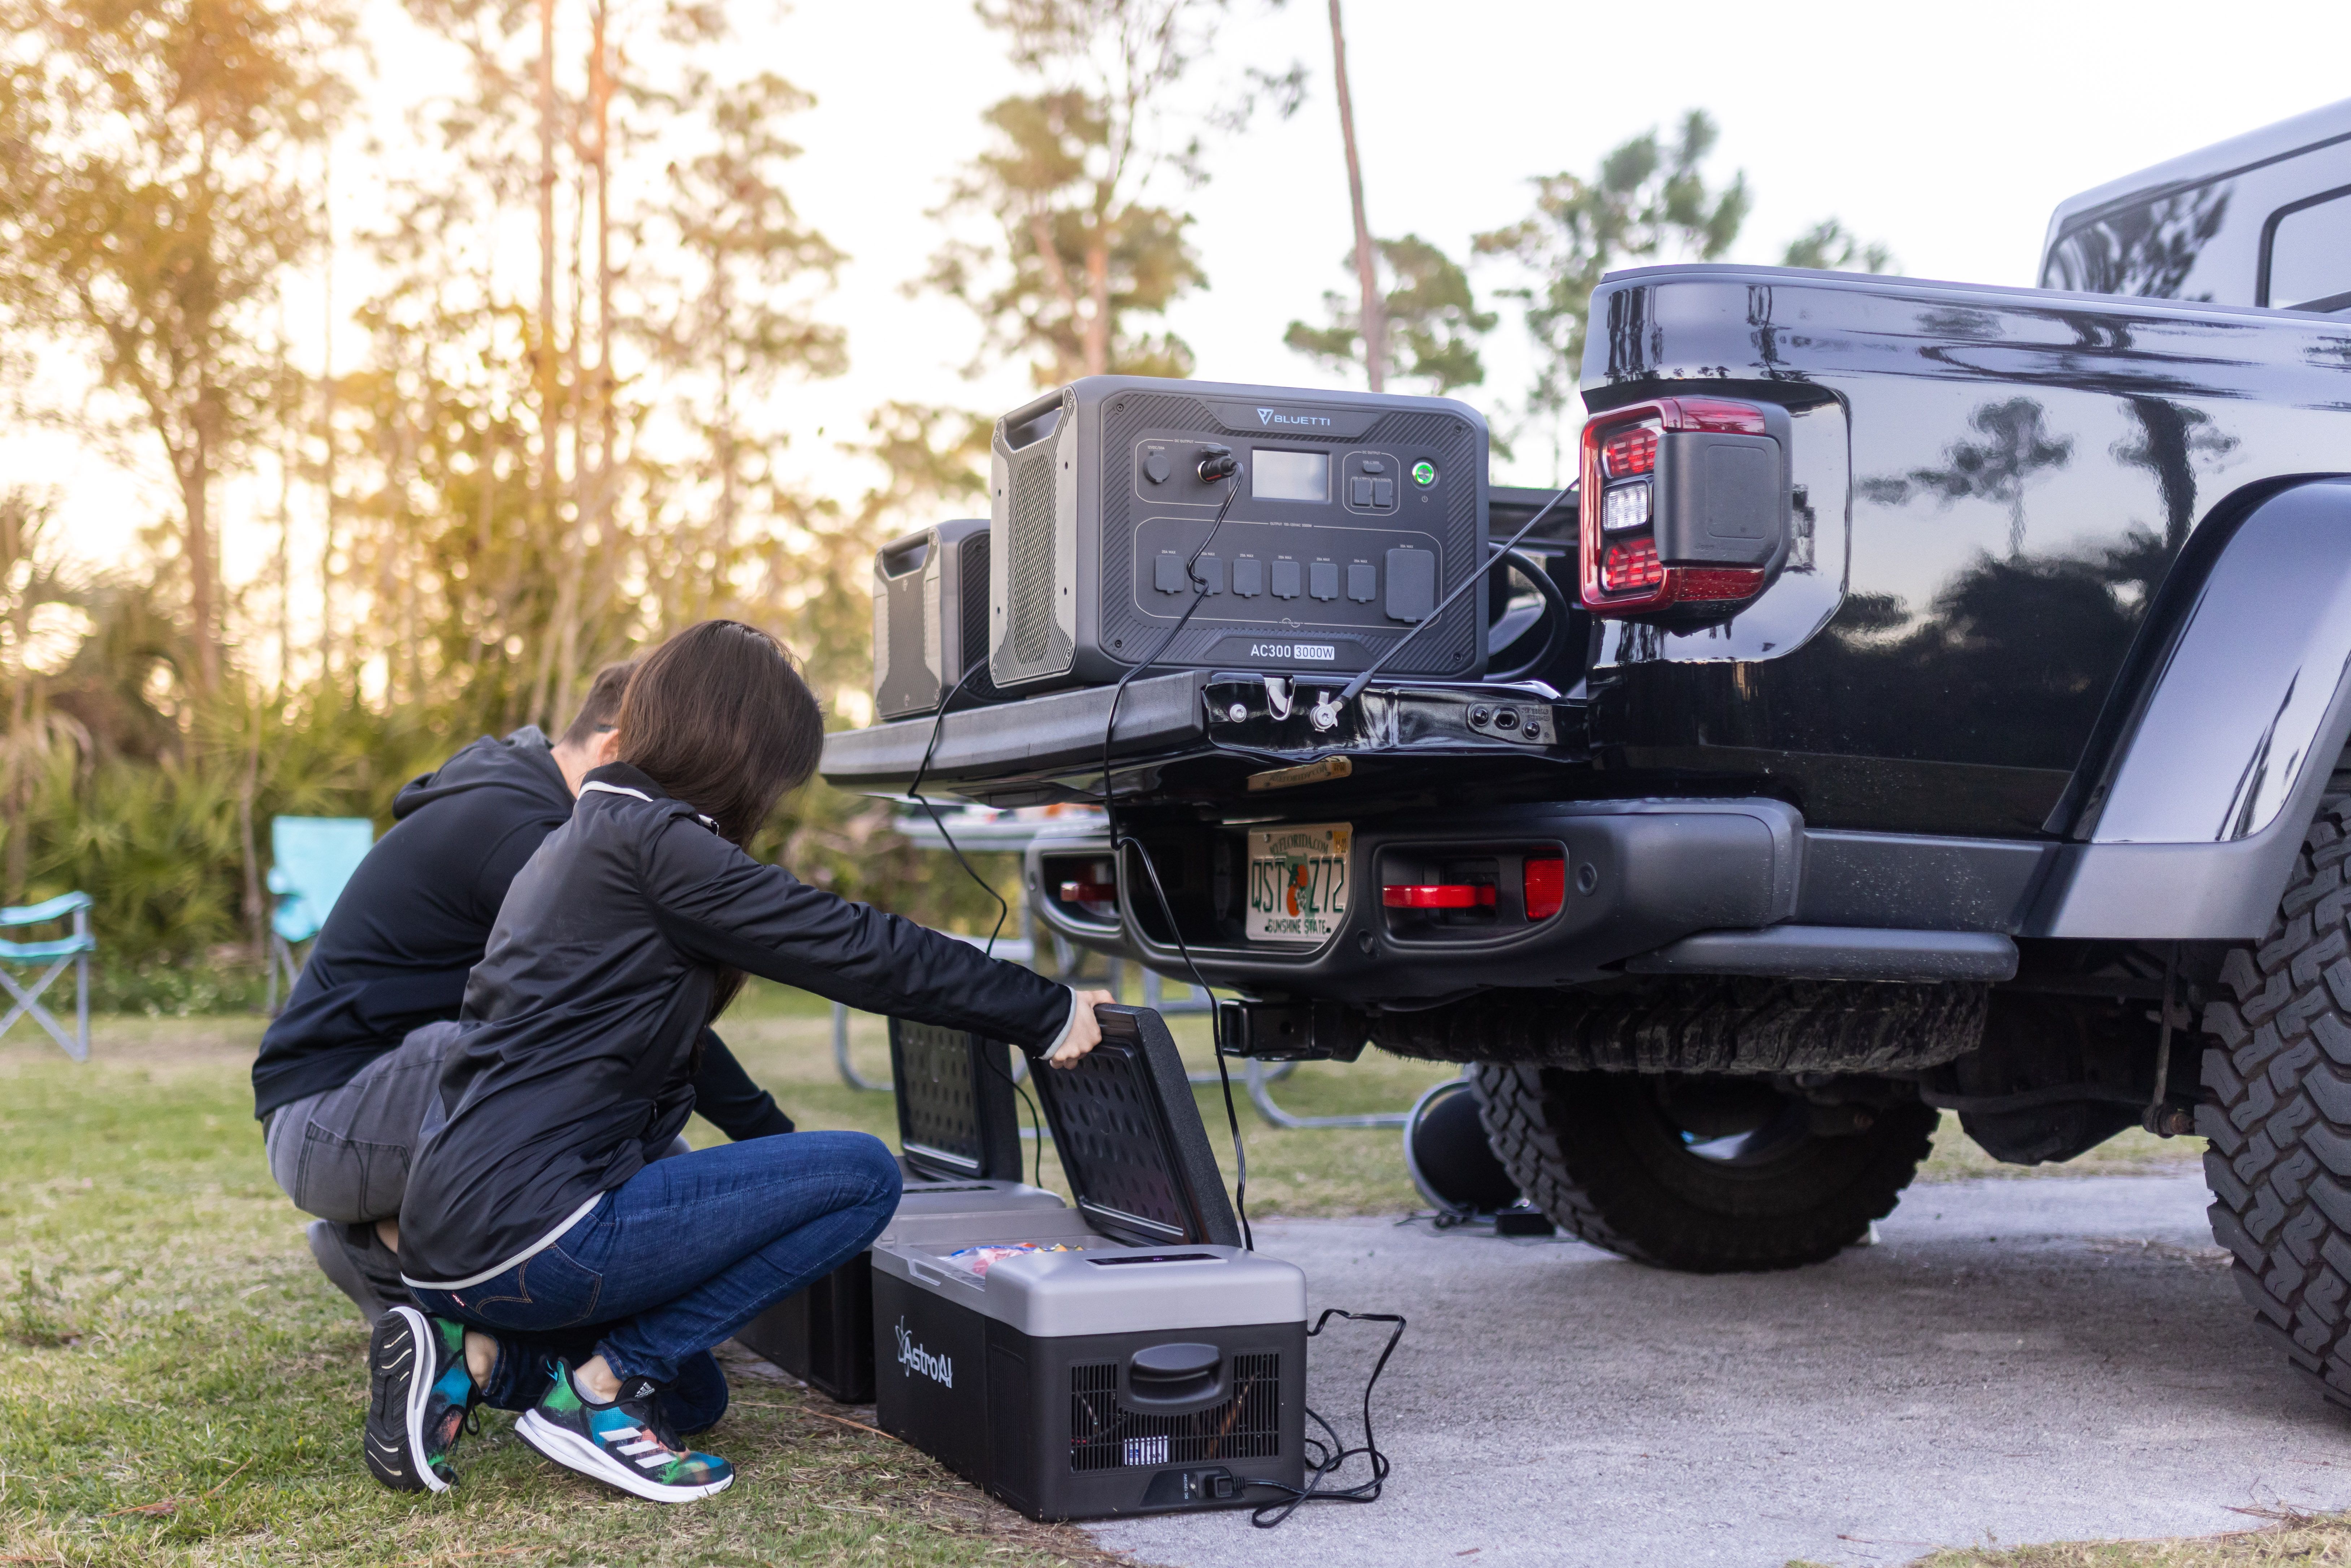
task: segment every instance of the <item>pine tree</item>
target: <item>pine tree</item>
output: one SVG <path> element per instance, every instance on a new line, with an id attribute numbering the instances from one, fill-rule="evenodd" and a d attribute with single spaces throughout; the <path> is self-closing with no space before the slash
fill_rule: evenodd
<path id="1" fill-rule="evenodd" d="M 93 437 L 151 441 L 167 462 L 179 499 L 178 554 L 189 605 L 193 667 L 181 673 L 198 693 L 211 692 L 222 676 L 222 608 L 216 557 L 215 487 L 266 433 L 275 369 L 266 311 L 285 271 L 317 242 L 316 214 L 294 174 L 302 149 L 324 137 L 349 95 L 333 64 L 351 36 L 351 13 L 336 0 L 0 0 L 0 35 L 15 44 L 0 78 L 0 306 L 13 332 L 47 335 L 89 347 L 107 403 L 62 416 Z"/>
<path id="2" fill-rule="evenodd" d="M 1178 336 L 1143 326 L 1207 279 L 1187 235 L 1193 218 L 1158 197 L 1171 187 L 1187 192 L 1202 183 L 1199 132 L 1171 106 L 1171 94 L 1207 49 L 1208 15 L 1224 7 L 1216 0 L 980 0 L 982 19 L 1008 37 L 1015 64 L 1039 83 L 1040 91 L 1005 99 L 984 114 L 995 144 L 968 165 L 936 215 L 951 221 L 982 219 L 978 234 L 953 238 L 934 258 L 925 283 L 970 307 L 985 328 L 977 374 L 997 355 L 1026 357 L 1040 387 L 1097 373 L 1188 376 L 1193 352 Z"/>

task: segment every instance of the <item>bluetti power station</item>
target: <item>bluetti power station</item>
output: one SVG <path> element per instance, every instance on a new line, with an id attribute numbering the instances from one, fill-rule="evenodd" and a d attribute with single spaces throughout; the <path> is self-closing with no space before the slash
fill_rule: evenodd
<path id="1" fill-rule="evenodd" d="M 987 672 L 990 524 L 987 519 L 955 519 L 919 528 L 884 545 L 874 558 L 874 703 L 879 718 L 891 719 L 933 713 L 961 685 L 958 708 L 998 698 Z"/>
<path id="2" fill-rule="evenodd" d="M 1351 673 L 1364 669 L 1486 561 L 1488 430 L 1477 412 L 1453 400 L 1108 376 L 1083 378 L 1002 417 L 992 436 L 987 670 L 1005 692 L 1114 682 L 1147 655 L 1190 606 L 1196 591 L 1186 565 L 1196 550 L 1207 598 L 1154 667 Z M 1483 589 L 1465 594 L 1387 667 L 1395 675 L 1473 679 L 1485 669 L 1487 619 Z"/>

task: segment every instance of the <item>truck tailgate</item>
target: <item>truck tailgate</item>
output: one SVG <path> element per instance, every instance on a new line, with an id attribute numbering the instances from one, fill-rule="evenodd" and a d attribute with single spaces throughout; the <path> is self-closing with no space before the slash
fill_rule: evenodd
<path id="1" fill-rule="evenodd" d="M 1113 693 L 1111 687 L 1086 687 L 954 712 L 944 720 L 925 778 L 957 780 L 1041 772 L 1100 762 Z M 1210 677 L 1202 670 L 1134 680 L 1119 700 L 1113 752 L 1118 756 L 1183 749 L 1206 738 L 1203 690 Z M 893 790 L 911 782 L 933 737 L 935 716 L 898 720 L 827 736 L 820 767 L 826 779 L 839 788 L 852 790 Z"/>

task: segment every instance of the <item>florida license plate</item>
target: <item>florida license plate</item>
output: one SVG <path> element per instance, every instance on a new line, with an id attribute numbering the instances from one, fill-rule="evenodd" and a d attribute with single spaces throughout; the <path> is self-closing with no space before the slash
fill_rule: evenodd
<path id="1" fill-rule="evenodd" d="M 1321 942 L 1334 934 L 1345 921 L 1350 888 L 1349 861 L 1353 830 L 1351 824 L 1325 824 L 1253 830 L 1249 832 L 1249 878 L 1246 932 L 1250 940 Z"/>

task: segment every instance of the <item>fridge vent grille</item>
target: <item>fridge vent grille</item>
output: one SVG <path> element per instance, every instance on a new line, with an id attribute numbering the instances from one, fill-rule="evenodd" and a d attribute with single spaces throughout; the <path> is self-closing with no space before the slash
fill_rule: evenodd
<path id="1" fill-rule="evenodd" d="M 1082 1364 L 1071 1366 L 1071 1469 L 1081 1474 L 1121 1468 L 1268 1458 L 1280 1457 L 1280 1354 L 1268 1353 L 1232 1356 L 1234 1396 L 1212 1408 L 1179 1416 L 1141 1413 L 1127 1408 L 1117 1399 L 1118 1363 Z"/>

